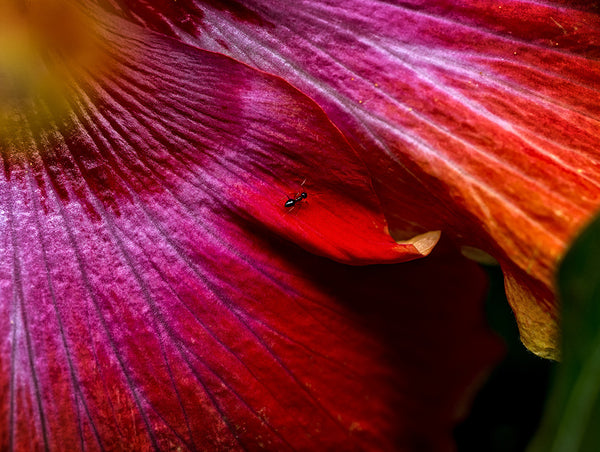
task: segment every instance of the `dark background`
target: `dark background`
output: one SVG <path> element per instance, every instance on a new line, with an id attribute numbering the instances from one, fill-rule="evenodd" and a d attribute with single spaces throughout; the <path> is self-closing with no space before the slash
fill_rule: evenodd
<path id="1" fill-rule="evenodd" d="M 490 287 L 486 303 L 486 315 L 491 328 L 504 340 L 507 350 L 505 358 L 494 370 L 487 382 L 475 399 L 469 417 L 455 429 L 455 438 L 459 452 L 523 452 L 536 431 L 541 419 L 552 373 L 555 364 L 551 361 L 540 358 L 528 351 L 520 342 L 518 330 L 514 316 L 505 297 L 502 274 L 499 267 L 485 267 L 490 279 Z"/>

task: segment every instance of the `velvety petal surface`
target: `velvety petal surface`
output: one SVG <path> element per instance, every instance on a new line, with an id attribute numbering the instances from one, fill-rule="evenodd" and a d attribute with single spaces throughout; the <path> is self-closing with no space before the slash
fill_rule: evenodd
<path id="1" fill-rule="evenodd" d="M 282 80 L 216 54 L 198 50 L 91 9 L 98 23 L 90 37 L 102 58 L 102 66 L 78 60 L 64 67 L 68 108 L 59 108 L 46 98 L 18 98 L 15 104 L 32 108 L 11 110 L 0 141 L 3 169 L 0 175 L 0 390 L 0 450 L 382 450 L 452 450 L 451 429 L 480 378 L 497 355 L 498 345 L 483 325 L 480 302 L 484 288 L 482 271 L 473 263 L 440 253 L 426 260 L 398 265 L 353 267 L 330 260 L 353 263 L 397 262 L 421 256 L 438 240 L 435 233 L 402 245 L 391 239 L 364 166 L 318 106 Z M 309 194 L 293 210 L 284 207 L 283 201 L 305 190 Z"/>
<path id="2" fill-rule="evenodd" d="M 462 245 L 483 249 L 501 262 L 505 273 L 507 292 L 517 316 L 525 345 L 542 356 L 556 356 L 557 317 L 553 286 L 555 265 L 573 236 L 600 206 L 600 176 L 597 138 L 600 133 L 599 87 L 600 73 L 600 19 L 594 6 L 581 2 L 407 0 L 394 2 L 371 0 L 281 2 L 267 0 L 155 3 L 127 1 L 120 14 L 200 47 L 224 53 L 285 78 L 318 101 L 366 162 L 395 237 L 403 239 L 428 230 L 444 230 Z"/>

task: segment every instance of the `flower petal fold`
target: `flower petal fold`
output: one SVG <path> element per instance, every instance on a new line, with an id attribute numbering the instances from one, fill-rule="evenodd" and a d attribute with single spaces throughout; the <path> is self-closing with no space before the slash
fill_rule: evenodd
<path id="1" fill-rule="evenodd" d="M 225 53 L 237 59 L 285 78 L 317 101 L 366 163 L 396 239 L 432 230 L 445 230 L 460 244 L 482 249 L 492 255 L 504 266 L 509 299 L 516 312 L 524 342 L 533 351 L 544 356 L 556 356 L 557 314 L 553 283 L 556 264 L 575 235 L 600 207 L 600 166 L 597 138 L 600 134 L 600 110 L 598 106 L 600 71 L 600 18 L 592 6 L 569 7 L 560 2 L 498 1 L 417 1 L 387 2 L 374 0 L 279 2 L 264 0 L 238 2 L 194 2 L 193 9 L 183 5 L 169 11 L 145 7 L 135 1 L 127 3 L 129 14 L 153 28 L 159 20 L 164 31 L 200 47 Z"/>
<path id="2" fill-rule="evenodd" d="M 267 227 L 311 251 L 342 262 L 357 264 L 406 261 L 428 254 L 439 238 L 439 232 L 434 231 L 400 242 L 392 240 L 365 166 L 344 138 L 315 103 L 281 79 L 257 72 L 224 57 L 206 52 L 197 57 L 184 47 L 178 57 L 168 55 L 170 49 L 133 25 L 114 21 L 105 25 L 104 40 L 113 35 L 104 56 L 106 69 L 72 71 L 75 117 L 65 119 L 60 129 L 70 153 L 58 153 L 51 167 L 76 165 L 90 188 L 103 191 L 98 194 L 105 207 L 119 209 L 120 196 L 131 200 L 126 182 L 139 192 L 142 185 L 149 191 L 161 190 L 179 181 L 181 172 L 192 167 L 212 174 L 201 183 L 206 198 L 211 194 L 225 217 L 242 217 Z M 134 46 L 117 35 L 116 27 L 131 33 L 146 44 Z M 29 143 L 25 137 L 22 143 L 12 143 L 11 152 L 26 154 Z M 108 131 L 90 130 L 83 139 L 79 130 L 97 128 L 97 123 L 104 124 Z M 173 154 L 173 161 L 165 170 L 159 166 Z M 104 150 L 111 146 L 120 148 L 115 156 Z M 42 130 L 34 140 L 43 141 L 48 133 Z M 190 188 L 199 189 L 200 182 L 188 181 Z M 88 118 L 86 109 L 93 103 L 93 116 Z M 101 215 L 92 205 L 88 204 L 90 214 Z M 194 75 L 193 84 L 179 79 Z M 284 205 L 289 199 L 296 202 L 291 208 Z M 142 169 L 137 154 L 144 153 Z M 208 203 L 206 199 L 198 198 L 195 203 Z M 49 160 L 47 152 L 42 152 L 42 159 Z"/>
<path id="3" fill-rule="evenodd" d="M 27 127 L 36 119 L 24 114 L 21 132 L 0 141 L 3 170 L 0 176 L 0 230 L 0 415 L 6 428 L 0 430 L 0 450 L 311 450 L 387 450 L 425 448 L 451 451 L 451 430 L 474 385 L 499 354 L 498 343 L 483 325 L 480 302 L 485 286 L 481 270 L 471 262 L 439 254 L 427 261 L 385 266 L 352 267 L 309 253 L 296 245 L 348 263 L 403 260 L 423 254 L 412 245 L 399 245 L 389 238 L 366 172 L 350 147 L 318 107 L 285 82 L 213 53 L 200 51 L 94 10 L 111 69 L 68 68 L 72 77 L 69 115 L 50 117 L 39 127 Z M 282 202 L 304 189 L 308 194 L 291 213 Z M 319 144 L 330 160 L 309 156 Z M 438 375 L 451 375 L 441 386 Z"/>

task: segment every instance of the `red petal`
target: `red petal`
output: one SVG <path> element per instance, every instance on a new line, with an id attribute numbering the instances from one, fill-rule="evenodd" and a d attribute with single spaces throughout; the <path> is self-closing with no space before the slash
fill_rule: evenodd
<path id="1" fill-rule="evenodd" d="M 281 2 L 259 0 L 250 2 L 208 2 L 201 9 L 161 10 L 161 20 L 170 25 L 170 31 L 204 48 L 220 51 L 282 76 L 316 99 L 355 147 L 368 166 L 396 237 L 412 236 L 420 231 L 442 229 L 463 245 L 479 247 L 496 256 L 506 272 L 509 298 L 516 312 L 525 344 L 538 354 L 553 357 L 556 347 L 556 305 L 552 287 L 555 267 L 570 240 L 600 206 L 600 174 L 596 140 L 600 133 L 600 111 L 597 100 L 600 87 L 600 17 L 592 12 L 559 4 L 518 1 L 411 1 L 398 4 L 372 0 L 352 0 L 341 5 L 327 1 Z M 148 22 L 157 12 L 129 2 L 138 19 Z M 183 29 L 177 24 L 185 10 L 188 26 Z"/>
<path id="2" fill-rule="evenodd" d="M 481 271 L 472 263 L 446 256 L 400 266 L 348 267 L 305 252 L 287 239 L 341 260 L 399 260 L 420 255 L 411 245 L 399 246 L 388 237 L 362 167 L 340 135 L 315 105 L 286 83 L 219 55 L 198 51 L 113 19 L 105 33 L 111 70 L 73 73 L 72 115 L 54 128 L 32 128 L 2 144 L 3 171 L 0 177 L 0 220 L 3 232 L 0 244 L 0 414 L 6 427 L 0 431 L 1 450 L 178 450 L 293 450 L 385 450 L 422 447 L 440 450 L 451 448 L 450 431 L 466 390 L 494 358 L 498 345 L 483 327 L 479 305 L 483 288 Z M 308 203 L 292 215 L 278 199 L 296 171 L 310 171 Z M 317 148 L 336 160 L 327 170 Z M 463 284 L 471 289 L 464 297 Z M 439 375 L 448 376 L 440 386 Z"/>

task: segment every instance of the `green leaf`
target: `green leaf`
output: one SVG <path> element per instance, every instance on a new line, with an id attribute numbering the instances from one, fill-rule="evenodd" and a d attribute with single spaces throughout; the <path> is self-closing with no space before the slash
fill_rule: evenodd
<path id="1" fill-rule="evenodd" d="M 562 307 L 562 356 L 561 363 L 557 365 L 555 376 L 542 425 L 530 447 L 528 452 L 554 452 L 595 451 L 600 450 L 600 274 L 600 218 L 594 221 L 577 239 L 561 264 L 558 274 L 558 285 Z"/>

